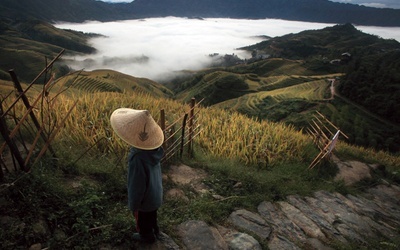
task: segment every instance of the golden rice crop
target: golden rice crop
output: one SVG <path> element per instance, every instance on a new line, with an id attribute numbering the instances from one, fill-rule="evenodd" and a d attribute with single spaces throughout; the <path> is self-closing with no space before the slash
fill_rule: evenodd
<path id="1" fill-rule="evenodd" d="M 237 113 L 210 108 L 199 108 L 197 123 L 201 125 L 201 132 L 195 142 L 202 148 L 214 156 L 225 158 L 234 158 L 240 160 L 249 165 L 263 163 L 271 165 L 287 160 L 303 160 L 303 148 L 311 141 L 292 127 L 283 124 L 258 121 Z M 95 144 L 101 153 L 126 151 L 127 145 L 114 134 L 109 123 L 109 118 L 114 109 L 121 107 L 126 107 L 149 110 L 157 121 L 161 109 L 165 109 L 167 120 L 171 123 L 189 111 L 190 107 L 168 99 L 156 98 L 142 94 L 131 96 L 119 93 L 93 93 L 91 94 L 81 94 L 74 98 L 64 97 L 59 101 L 64 105 L 57 105 L 54 112 L 59 116 L 57 119 L 62 120 L 61 116 L 66 113 L 73 104 L 75 99 L 79 102 L 72 112 L 59 136 L 63 140 L 69 143 L 83 145 L 89 147 Z"/>
<path id="2" fill-rule="evenodd" d="M 233 111 L 229 111 L 213 108 L 198 107 L 197 111 L 197 122 L 201 127 L 201 134 L 195 138 L 195 144 L 209 154 L 221 158 L 237 159 L 248 165 L 258 165 L 273 166 L 286 161 L 311 162 L 310 155 L 308 151 L 311 147 L 311 139 L 306 135 L 292 127 L 281 123 L 275 123 L 253 119 Z M 108 154 L 112 153 L 120 155 L 126 153 L 128 146 L 113 133 L 109 121 L 109 117 L 114 110 L 121 107 L 125 107 L 137 109 L 146 109 L 150 111 L 155 119 L 159 121 L 160 110 L 164 108 L 168 125 L 189 112 L 190 106 L 169 99 L 155 98 L 146 94 L 102 92 L 104 93 L 87 93 L 60 95 L 50 111 L 52 115 L 46 115 L 55 123 L 62 120 L 77 100 L 77 105 L 73 109 L 56 139 L 60 142 L 70 146 L 79 145 L 89 148 L 95 145 L 95 154 Z M 400 166 L 398 157 L 390 157 L 385 152 L 372 154 L 381 156 L 383 160 L 394 166 Z M 355 147 L 340 143 L 338 143 L 339 150 L 354 150 Z M 359 154 L 368 157 L 369 151 L 358 149 Z"/>

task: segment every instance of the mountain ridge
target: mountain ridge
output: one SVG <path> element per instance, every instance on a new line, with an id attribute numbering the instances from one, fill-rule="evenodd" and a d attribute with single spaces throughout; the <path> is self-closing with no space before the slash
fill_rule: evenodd
<path id="1" fill-rule="evenodd" d="M 231 18 L 260 19 L 270 18 L 300 21 L 336 23 L 352 23 L 358 25 L 400 26 L 400 10 L 387 8 L 381 9 L 345 3 L 332 2 L 327 0 L 306 0 L 302 1 L 290 0 L 251 0 L 245 1 L 227 0 L 136 0 L 130 3 L 109 3 L 92 0 L 42 0 L 33 2 L 28 0 L 2 0 L 0 4 L 0 15 L 4 18 L 15 19 L 36 18 L 52 22 L 60 21 L 73 22 L 83 22 L 88 20 L 107 21 L 173 16 L 195 18 L 214 18 L 218 17 Z"/>

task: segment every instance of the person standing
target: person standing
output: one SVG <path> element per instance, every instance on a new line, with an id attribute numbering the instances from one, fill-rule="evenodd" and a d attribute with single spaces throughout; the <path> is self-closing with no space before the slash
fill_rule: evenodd
<path id="1" fill-rule="evenodd" d="M 160 162 L 165 152 L 161 146 L 164 141 L 164 135 L 162 130 L 152 117 L 149 111 L 126 108 L 119 108 L 114 111 L 110 118 L 111 125 L 115 133 L 123 140 L 131 146 L 128 158 L 128 174 L 127 178 L 128 200 L 128 206 L 135 216 L 137 234 L 134 232 L 133 239 L 140 242 L 153 243 L 160 234 L 157 218 L 157 211 L 162 204 L 163 200 L 163 192 L 161 166 Z"/>

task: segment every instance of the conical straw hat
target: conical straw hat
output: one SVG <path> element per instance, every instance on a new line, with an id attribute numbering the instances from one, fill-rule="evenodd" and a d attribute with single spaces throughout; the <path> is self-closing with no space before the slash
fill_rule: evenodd
<path id="1" fill-rule="evenodd" d="M 112 114 L 110 118 L 111 125 L 113 129 L 120 138 L 129 144 L 137 148 L 146 150 L 150 150 L 155 149 L 161 146 L 164 140 L 164 135 L 162 130 L 152 117 L 149 111 L 145 110 L 138 110 L 127 108 L 120 108 L 115 110 Z"/>

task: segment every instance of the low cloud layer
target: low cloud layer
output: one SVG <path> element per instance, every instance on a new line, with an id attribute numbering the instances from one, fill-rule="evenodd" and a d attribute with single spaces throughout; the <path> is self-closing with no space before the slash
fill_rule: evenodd
<path id="1" fill-rule="evenodd" d="M 97 33 L 105 36 L 89 40 L 91 45 L 99 51 L 94 55 L 72 57 L 74 62 L 69 65 L 77 70 L 111 69 L 138 77 L 143 77 L 159 81 L 164 79 L 174 72 L 182 70 L 197 70 L 205 67 L 209 64 L 211 59 L 208 55 L 215 53 L 223 54 L 235 54 L 242 58 L 247 58 L 251 55 L 235 49 L 262 41 L 261 36 L 275 37 L 310 29 L 319 29 L 334 25 L 330 24 L 299 22 L 269 19 L 259 20 L 224 19 L 190 19 L 170 17 L 168 18 L 155 18 L 114 22 L 88 22 L 80 24 L 74 23 L 62 23 L 55 25 L 60 28 L 76 30 L 91 33 Z M 356 27 L 367 33 L 378 35 L 384 38 L 393 38 L 400 41 L 400 28 L 364 27 Z"/>

